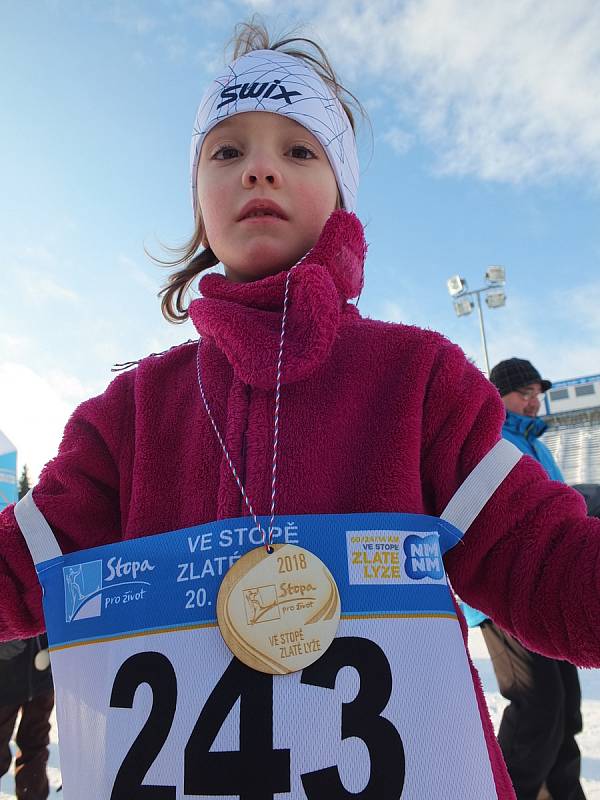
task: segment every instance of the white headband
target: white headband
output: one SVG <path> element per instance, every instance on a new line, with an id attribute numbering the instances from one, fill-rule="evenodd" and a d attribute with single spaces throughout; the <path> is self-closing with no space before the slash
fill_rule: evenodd
<path id="1" fill-rule="evenodd" d="M 355 137 L 349 119 L 340 102 L 327 85 L 302 59 L 271 50 L 257 50 L 242 56 L 227 67 L 225 71 L 210 84 L 199 106 L 193 131 L 190 156 L 192 203 L 195 215 L 197 206 L 196 177 L 202 144 L 209 131 L 223 120 L 236 114 L 253 111 L 265 111 L 288 116 L 308 129 L 318 140 L 324 149 L 335 175 L 343 206 L 348 211 L 355 211 L 359 173 Z"/>

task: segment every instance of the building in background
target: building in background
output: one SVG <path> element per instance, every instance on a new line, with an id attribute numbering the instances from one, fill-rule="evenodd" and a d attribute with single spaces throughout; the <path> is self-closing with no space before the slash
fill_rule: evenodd
<path id="1" fill-rule="evenodd" d="M 545 396 L 545 411 L 543 418 L 549 427 L 543 438 L 544 443 L 549 447 L 564 476 L 567 483 L 571 485 L 588 484 L 600 484 L 600 374 L 581 378 L 555 382 Z"/>
<path id="2" fill-rule="evenodd" d="M 0 510 L 2 510 L 5 506 L 17 501 L 18 497 L 17 476 L 17 452 L 15 447 L 0 429 Z"/>

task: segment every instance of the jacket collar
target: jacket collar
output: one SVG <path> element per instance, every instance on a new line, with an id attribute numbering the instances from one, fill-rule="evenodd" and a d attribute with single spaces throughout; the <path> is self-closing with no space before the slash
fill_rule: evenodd
<path id="1" fill-rule="evenodd" d="M 329 356 L 340 325 L 346 318 L 358 316 L 358 310 L 347 301 L 359 295 L 363 285 L 363 275 L 366 247 L 362 225 L 355 215 L 340 210 L 334 212 L 327 222 L 316 245 L 302 260 L 290 278 L 288 312 L 283 356 L 282 383 L 291 383 L 307 377 Z M 209 274 L 200 281 L 201 298 L 192 301 L 189 310 L 190 316 L 200 336 L 212 342 L 224 353 L 237 375 L 244 383 L 267 389 L 275 387 L 285 283 L 287 271 L 249 283 L 233 283 L 220 274 Z"/>
<path id="2" fill-rule="evenodd" d="M 531 417 L 517 414 L 507 410 L 506 415 L 506 419 L 504 424 L 505 428 L 512 432 L 529 438 L 530 437 L 539 438 L 547 429 L 547 425 L 540 417 Z"/>

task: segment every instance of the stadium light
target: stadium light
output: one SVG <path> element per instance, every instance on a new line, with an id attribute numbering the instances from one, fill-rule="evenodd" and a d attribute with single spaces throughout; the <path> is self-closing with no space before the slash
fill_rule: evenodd
<path id="1" fill-rule="evenodd" d="M 464 316 L 469 314 L 473 311 L 474 303 L 470 299 L 466 298 L 462 298 L 453 302 L 454 308 L 457 316 Z"/>
<path id="2" fill-rule="evenodd" d="M 505 271 L 504 267 L 500 266 L 489 266 L 485 274 L 485 279 L 488 284 L 492 286 L 503 286 L 505 283 Z"/>
<path id="3" fill-rule="evenodd" d="M 464 293 L 468 290 L 468 286 L 466 280 L 458 275 L 452 277 L 447 281 L 447 285 L 448 289 L 450 295 L 454 297 L 459 296 Z"/>
<path id="4" fill-rule="evenodd" d="M 488 292 L 485 297 L 485 301 L 489 308 L 496 308 L 504 306 L 506 303 L 506 294 L 502 291 L 497 291 L 493 292 Z"/>
<path id="5" fill-rule="evenodd" d="M 481 294 L 485 295 L 486 304 L 490 309 L 502 307 L 506 304 L 506 294 L 500 287 L 504 287 L 506 280 L 505 267 L 495 265 L 488 267 L 485 273 L 486 285 L 479 289 L 469 290 L 466 279 L 458 275 L 453 276 L 447 280 L 447 288 L 450 295 L 453 299 L 453 304 L 455 312 L 459 317 L 468 315 L 472 312 L 475 305 L 471 298 L 475 296 L 477 303 L 483 354 L 486 373 L 489 375 L 490 370 L 481 300 Z"/>

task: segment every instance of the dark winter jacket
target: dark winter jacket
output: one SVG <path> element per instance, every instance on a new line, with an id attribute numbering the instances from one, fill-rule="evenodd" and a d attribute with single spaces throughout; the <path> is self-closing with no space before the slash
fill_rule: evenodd
<path id="1" fill-rule="evenodd" d="M 576 489 L 582 494 L 586 502 L 588 513 L 591 516 L 600 517 L 600 485 L 596 484 L 577 484 L 572 487 Z"/>
<path id="2" fill-rule="evenodd" d="M 44 669 L 37 668 L 46 660 L 40 656 L 36 661 L 37 654 L 47 648 L 47 637 L 43 634 L 29 639 L 21 639 L 0 643 L 0 706 L 7 706 L 20 705 L 43 693 L 52 691 L 53 687 L 51 671 L 49 666 Z"/>

